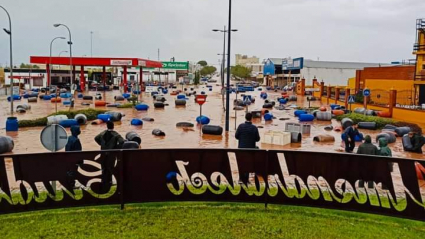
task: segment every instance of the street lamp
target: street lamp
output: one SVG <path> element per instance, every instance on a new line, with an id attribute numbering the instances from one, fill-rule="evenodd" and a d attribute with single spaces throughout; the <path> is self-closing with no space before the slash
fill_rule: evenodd
<path id="1" fill-rule="evenodd" d="M 225 131 L 228 132 L 229 130 L 230 107 L 230 60 L 231 40 L 231 32 L 235 32 L 239 30 L 235 29 L 231 29 L 231 0 L 229 0 L 229 21 L 228 25 L 230 30 L 226 30 L 226 26 L 224 26 L 224 30 L 214 29 L 212 30 L 215 32 L 222 32 L 224 35 L 223 59 L 222 63 L 223 67 L 222 80 L 222 85 L 224 85 L 224 73 L 225 51 L 225 43 L 226 33 L 228 33 L 228 48 L 227 57 L 228 55 L 227 64 L 227 73 L 226 94 L 226 114 Z"/>
<path id="2" fill-rule="evenodd" d="M 71 92 L 72 90 L 73 82 L 72 75 L 73 77 L 72 70 L 73 70 L 72 67 L 72 43 L 71 32 L 69 28 L 69 27 L 64 24 L 55 24 L 52 26 L 57 27 L 62 26 L 66 28 L 68 31 L 69 35 L 69 39 L 68 43 L 70 47 L 69 51 L 70 55 L 70 76 Z"/>
<path id="3" fill-rule="evenodd" d="M 11 100 L 10 98 L 11 108 L 11 114 L 13 117 L 13 80 L 14 82 L 13 75 L 13 65 L 12 46 L 12 29 L 11 20 L 10 16 L 8 12 L 4 7 L 0 5 L 0 9 L 1 7 L 6 13 L 8 17 L 9 21 L 9 30 L 8 30 L 4 28 L 2 29 L 9 35 L 10 39 L 10 90 L 11 90 L 10 94 Z"/>
<path id="4" fill-rule="evenodd" d="M 49 66 L 49 81 L 48 81 L 49 83 L 48 86 L 50 90 L 51 78 L 51 74 L 52 62 L 51 57 L 52 59 L 52 46 L 54 41 L 58 39 L 67 39 L 64 37 L 56 37 L 53 39 L 52 40 L 50 44 L 50 51 Z"/>
<path id="5" fill-rule="evenodd" d="M 62 51 L 57 55 L 60 57 L 62 53 L 68 53 L 68 51 Z"/>
<path id="6" fill-rule="evenodd" d="M 91 57 L 93 57 L 93 31 L 90 32 L 91 36 Z"/>

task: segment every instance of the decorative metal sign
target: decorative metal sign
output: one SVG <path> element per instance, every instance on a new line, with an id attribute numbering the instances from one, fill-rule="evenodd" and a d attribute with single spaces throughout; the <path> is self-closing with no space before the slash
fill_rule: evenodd
<path id="1" fill-rule="evenodd" d="M 51 208 L 92 205 L 136 203 L 170 201 L 210 201 L 245 202 L 302 205 L 374 213 L 421 220 L 425 220 L 425 162 L 413 160 L 343 154 L 289 151 L 203 149 L 169 149 L 165 150 L 146 150 L 70 153 L 56 153 L 25 155 L 11 155 L 0 157 L 0 213 L 6 213 Z"/>

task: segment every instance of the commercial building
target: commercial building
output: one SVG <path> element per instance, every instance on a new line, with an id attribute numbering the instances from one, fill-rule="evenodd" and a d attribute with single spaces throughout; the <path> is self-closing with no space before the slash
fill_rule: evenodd
<path id="1" fill-rule="evenodd" d="M 249 57 L 246 55 L 236 54 L 236 65 L 239 65 L 247 67 L 248 65 L 257 64 L 261 63 L 259 58 L 255 56 Z"/>
<path id="2" fill-rule="evenodd" d="M 382 66 L 385 64 L 375 63 L 343 62 L 306 60 L 302 57 L 298 58 L 270 58 L 265 61 L 264 72 L 265 79 L 264 81 L 265 85 L 283 86 L 304 78 L 306 81 L 306 85 L 310 85 L 313 83 L 313 79 L 326 82 L 326 84 L 335 85 L 347 85 L 348 79 L 353 77 L 356 75 L 356 71 L 368 67 L 377 67 Z"/>

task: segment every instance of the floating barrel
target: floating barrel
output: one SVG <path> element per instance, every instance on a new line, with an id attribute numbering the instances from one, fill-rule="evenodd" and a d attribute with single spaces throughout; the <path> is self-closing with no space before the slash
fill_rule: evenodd
<path id="1" fill-rule="evenodd" d="M 267 103 L 263 105 L 263 108 L 268 109 L 273 108 L 273 104 L 271 103 Z"/>
<path id="2" fill-rule="evenodd" d="M 131 124 L 131 125 L 136 126 L 142 126 L 143 125 L 143 121 L 139 119 L 132 119 Z"/>
<path id="3" fill-rule="evenodd" d="M 409 135 L 406 134 L 406 136 L 405 134 L 402 138 L 403 149 L 406 151 L 412 151 L 413 147 L 413 144 L 412 146 L 411 141 Z"/>
<path id="4" fill-rule="evenodd" d="M 144 121 L 151 122 L 152 122 L 156 121 L 152 118 L 146 117 L 141 119 Z"/>
<path id="5" fill-rule="evenodd" d="M 385 125 L 383 129 L 391 129 L 395 131 L 395 129 L 399 128 L 398 127 L 390 124 L 386 124 L 388 125 Z"/>
<path id="6" fill-rule="evenodd" d="M 97 119 L 93 121 L 92 120 L 91 125 L 99 125 L 105 123 L 102 121 L 103 120 Z"/>
<path id="7" fill-rule="evenodd" d="M 331 112 L 324 112 L 320 111 L 322 112 L 317 112 L 316 115 L 317 120 L 322 121 L 328 121 L 332 120 L 332 116 Z"/>
<path id="8" fill-rule="evenodd" d="M 53 115 L 55 116 L 51 116 L 47 117 L 47 125 L 55 124 L 59 124 L 61 121 L 66 120 L 69 118 L 65 115 Z"/>
<path id="9" fill-rule="evenodd" d="M 163 89 L 162 92 L 163 94 L 167 94 L 168 93 L 168 89 Z"/>
<path id="10" fill-rule="evenodd" d="M 327 108 L 323 106 L 319 108 L 320 111 L 325 112 L 327 111 Z"/>
<path id="11" fill-rule="evenodd" d="M 377 126 L 376 122 L 360 122 L 358 123 L 358 127 L 359 129 L 363 129 L 376 130 L 377 128 Z"/>
<path id="12" fill-rule="evenodd" d="M 203 134 L 212 135 L 222 135 L 223 131 L 223 128 L 220 126 L 204 125 L 202 128 L 202 132 Z"/>
<path id="13" fill-rule="evenodd" d="M 317 113 L 321 111 L 317 110 L 315 110 L 310 113 L 316 118 L 317 117 Z"/>
<path id="14" fill-rule="evenodd" d="M 28 98 L 28 102 L 31 103 L 37 102 L 37 97 L 30 97 L 32 98 Z"/>
<path id="15" fill-rule="evenodd" d="M 390 118 L 391 118 L 391 113 L 388 111 L 379 111 L 381 112 L 377 112 L 377 114 L 379 117 Z"/>
<path id="16" fill-rule="evenodd" d="M 100 107 L 102 107 L 106 106 L 106 101 L 95 101 L 95 106 Z"/>
<path id="17" fill-rule="evenodd" d="M 263 99 L 267 99 L 268 96 L 267 93 L 263 93 L 259 96 Z"/>
<path id="18" fill-rule="evenodd" d="M 116 108 L 122 105 L 120 104 L 107 104 L 106 107 L 112 108 Z"/>
<path id="19" fill-rule="evenodd" d="M 210 123 L 210 119 L 208 117 L 204 116 L 199 116 L 196 118 L 196 122 L 199 124 L 206 125 Z"/>
<path id="20" fill-rule="evenodd" d="M 8 117 L 6 121 L 6 131 L 8 132 L 10 131 L 15 132 L 13 131 L 18 131 L 19 127 L 18 121 L 17 117 Z"/>
<path id="21" fill-rule="evenodd" d="M 81 93 L 80 93 L 76 96 L 80 99 L 81 99 L 85 96 Z"/>
<path id="22" fill-rule="evenodd" d="M 158 97 L 154 98 L 156 101 L 161 102 L 165 102 L 166 101 L 165 97 L 161 96 L 156 96 Z"/>
<path id="23" fill-rule="evenodd" d="M 328 131 L 329 131 L 333 130 L 333 126 L 331 125 L 327 125 L 329 126 L 325 126 L 324 129 Z"/>
<path id="24" fill-rule="evenodd" d="M 353 119 L 352 121 L 350 118 L 344 118 L 343 120 L 342 118 L 341 124 L 344 130 L 350 126 L 354 125 Z"/>
<path id="25" fill-rule="evenodd" d="M 335 104 L 330 104 L 331 110 L 332 110 L 336 109 L 334 108 L 340 105 Z"/>
<path id="26" fill-rule="evenodd" d="M 136 110 L 141 111 L 147 111 L 149 108 L 149 106 L 145 104 L 139 104 L 135 106 Z"/>
<path id="27" fill-rule="evenodd" d="M 90 103 L 84 102 L 82 102 L 81 105 L 84 106 L 90 106 Z"/>
<path id="28" fill-rule="evenodd" d="M 105 114 L 109 114 L 110 116 L 110 120 L 114 122 L 121 121 L 121 120 L 123 116 L 120 112 L 108 112 Z"/>
<path id="29" fill-rule="evenodd" d="M 17 108 L 21 108 L 25 110 L 30 110 L 31 108 L 31 106 L 27 104 L 21 104 L 23 105 L 18 105 Z"/>
<path id="30" fill-rule="evenodd" d="M 343 115 L 346 113 L 342 110 L 338 110 L 334 109 L 336 110 L 332 110 L 332 114 L 336 116 Z"/>
<path id="31" fill-rule="evenodd" d="M 75 125 L 79 125 L 77 121 L 78 120 L 72 119 L 66 119 L 68 120 L 63 120 L 58 124 L 61 125 L 63 127 L 68 128 Z"/>
<path id="32" fill-rule="evenodd" d="M 355 108 L 354 111 L 354 113 L 363 114 L 364 114 L 365 110 L 364 108 Z"/>
<path id="33" fill-rule="evenodd" d="M 49 95 L 45 95 L 42 97 L 44 98 L 42 99 L 47 101 L 52 99 L 53 98 Z"/>
<path id="34" fill-rule="evenodd" d="M 132 141 L 138 143 L 138 145 L 140 145 L 142 141 L 140 136 L 135 132 L 131 131 L 133 132 L 128 132 L 125 137 L 128 141 Z"/>
<path id="35" fill-rule="evenodd" d="M 60 88 L 60 93 L 66 93 L 67 91 L 67 89 L 63 88 L 61 90 Z"/>
<path id="36" fill-rule="evenodd" d="M 194 127 L 194 124 L 187 122 L 180 122 L 176 124 L 176 127 Z"/>
<path id="37" fill-rule="evenodd" d="M 122 96 L 126 99 L 130 98 L 132 96 L 130 94 L 126 93 L 122 94 Z"/>
<path id="38" fill-rule="evenodd" d="M 186 100 L 182 99 L 179 99 L 175 100 L 175 105 L 178 106 L 185 106 L 186 104 Z"/>
<path id="39" fill-rule="evenodd" d="M 294 113 L 295 116 L 298 117 L 302 114 L 307 114 L 307 112 L 303 110 L 296 110 Z"/>
<path id="40" fill-rule="evenodd" d="M 62 101 L 62 99 L 60 98 L 51 98 L 50 102 L 51 100 L 51 103 L 61 103 Z"/>
<path id="41" fill-rule="evenodd" d="M 96 117 L 99 119 L 103 121 L 103 122 L 107 122 L 110 121 L 111 117 L 109 114 L 100 114 Z"/>
<path id="42" fill-rule="evenodd" d="M 155 102 L 154 105 L 155 108 L 164 108 L 165 106 L 166 105 L 162 102 Z"/>
<path id="43" fill-rule="evenodd" d="M 152 132 L 153 135 L 158 136 L 166 136 L 165 132 L 161 131 L 163 130 L 158 129 L 154 129 Z"/>
<path id="44" fill-rule="evenodd" d="M 142 92 L 138 90 L 134 90 L 133 93 L 133 94 L 138 95 L 142 94 L 140 93 Z"/>
<path id="45" fill-rule="evenodd" d="M 54 93 L 54 94 L 49 95 L 53 98 L 56 98 L 57 96 L 58 95 Z"/>
<path id="46" fill-rule="evenodd" d="M 22 108 L 17 108 L 16 111 L 18 113 L 26 113 L 26 110 Z"/>
<path id="47" fill-rule="evenodd" d="M 376 116 L 377 115 L 375 111 L 373 110 L 366 110 L 365 113 L 366 115 L 371 116 Z"/>
<path id="48" fill-rule="evenodd" d="M 180 95 L 177 95 L 177 99 L 185 99 L 186 97 L 186 96 L 182 94 L 178 94 Z"/>
<path id="49" fill-rule="evenodd" d="M 396 136 L 394 134 L 388 133 L 381 133 L 376 136 L 376 142 L 380 142 L 379 141 L 380 138 L 384 138 L 386 139 L 388 143 L 395 143 L 396 141 Z"/>
<path id="50" fill-rule="evenodd" d="M 317 142 L 334 142 L 335 140 L 334 136 L 330 135 L 318 135 L 314 137 L 313 140 Z"/>
<path id="51" fill-rule="evenodd" d="M 131 141 L 127 141 L 122 145 L 122 149 L 126 150 L 133 149 L 139 149 L 140 147 L 140 146 L 137 142 Z"/>
<path id="52" fill-rule="evenodd" d="M 28 94 L 24 94 L 23 97 L 24 99 L 28 99 L 30 95 Z"/>
<path id="53" fill-rule="evenodd" d="M 287 102 L 287 100 L 285 99 L 281 99 L 283 98 L 279 99 L 279 103 L 282 104 L 286 104 Z"/>
<path id="54" fill-rule="evenodd" d="M 233 109 L 237 111 L 244 110 L 245 108 L 241 106 L 235 106 Z"/>
<path id="55" fill-rule="evenodd" d="M 72 96 L 72 94 L 68 93 L 61 93 L 60 96 L 60 98 L 71 98 Z"/>
<path id="56" fill-rule="evenodd" d="M 14 146 L 14 142 L 12 138 L 7 136 L 0 136 L 0 154 L 11 152 L 13 151 Z"/>
<path id="57" fill-rule="evenodd" d="M 83 114 L 77 114 L 74 118 L 78 123 L 80 125 L 85 125 L 87 122 L 87 116 Z"/>
<path id="58" fill-rule="evenodd" d="M 151 92 L 151 96 L 154 96 L 159 94 L 159 92 Z"/>
<path id="59" fill-rule="evenodd" d="M 302 134 L 299 132 L 291 132 L 291 143 L 300 143 L 302 140 Z"/>
<path id="60" fill-rule="evenodd" d="M 16 101 L 21 100 L 21 96 L 19 95 L 13 95 L 13 101 Z M 11 100 L 11 97 L 9 96 L 8 95 L 7 99 L 10 103 Z"/>
<path id="61" fill-rule="evenodd" d="M 398 137 L 402 137 L 406 134 L 408 134 L 411 130 L 411 128 L 409 127 L 398 127 L 395 129 L 395 133 L 396 132 Z"/>
<path id="62" fill-rule="evenodd" d="M 96 95 L 95 98 L 97 100 L 101 100 L 102 98 L 102 96 L 100 95 Z"/>
<path id="63" fill-rule="evenodd" d="M 264 119 L 265 121 L 269 121 L 273 120 L 273 115 L 269 113 L 265 113 L 267 114 L 264 114 Z"/>
<path id="64" fill-rule="evenodd" d="M 70 106 L 71 105 L 71 101 L 65 101 L 64 100 L 63 105 L 67 106 Z"/>
<path id="65" fill-rule="evenodd" d="M 83 100 L 93 100 L 93 96 L 92 96 L 86 95 L 88 96 L 83 96 Z"/>
<path id="66" fill-rule="evenodd" d="M 123 101 L 126 99 L 122 96 L 116 96 L 114 97 L 115 101 Z"/>
<path id="67" fill-rule="evenodd" d="M 310 114 L 301 114 L 299 117 L 299 121 L 302 122 L 309 122 L 314 120 L 315 119 L 314 115 Z"/>

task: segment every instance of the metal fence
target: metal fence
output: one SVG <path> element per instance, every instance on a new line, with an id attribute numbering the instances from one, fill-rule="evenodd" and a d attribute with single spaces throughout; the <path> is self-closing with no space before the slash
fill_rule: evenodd
<path id="1" fill-rule="evenodd" d="M 405 159 L 364 156 L 352 154 L 338 154 L 314 152 L 218 149 L 162 149 L 160 150 L 148 150 L 66 153 L 45 153 L 41 154 L 0 156 L 0 213 L 11 213 L 32 210 L 81 206 L 113 204 L 124 206 L 128 203 L 161 202 L 170 201 L 205 201 L 244 202 L 268 204 L 299 205 L 374 213 L 421 220 L 425 220 L 424 206 L 425 202 L 425 162 Z"/>
<path id="2" fill-rule="evenodd" d="M 387 90 L 378 89 L 374 89 L 371 93 L 369 104 L 374 105 L 380 106 L 387 107 L 389 106 L 390 98 L 390 92 Z"/>
<path id="3" fill-rule="evenodd" d="M 397 91 L 396 104 L 396 105 L 401 106 L 411 106 L 415 104 L 414 93 L 414 91 L 412 90 L 403 90 L 401 91 Z"/>

